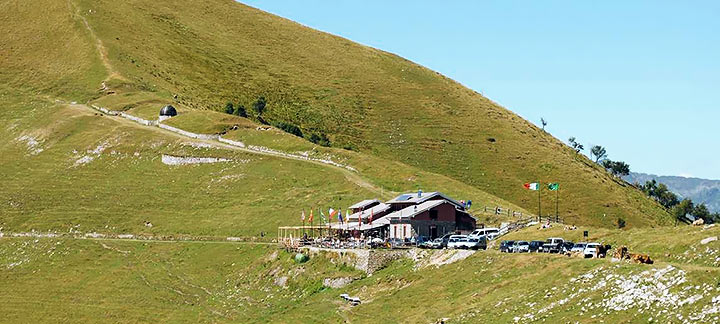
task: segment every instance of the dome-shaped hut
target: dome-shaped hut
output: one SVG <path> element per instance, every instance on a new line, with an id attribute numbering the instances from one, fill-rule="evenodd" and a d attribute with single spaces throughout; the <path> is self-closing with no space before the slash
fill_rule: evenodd
<path id="1" fill-rule="evenodd" d="M 172 117 L 177 115 L 177 110 L 171 105 L 166 105 L 160 110 L 159 115 L 159 120 L 161 121 Z"/>

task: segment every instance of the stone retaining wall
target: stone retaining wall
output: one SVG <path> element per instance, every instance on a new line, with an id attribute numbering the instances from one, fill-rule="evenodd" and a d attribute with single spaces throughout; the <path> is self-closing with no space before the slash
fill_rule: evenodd
<path id="1" fill-rule="evenodd" d="M 200 134 L 194 133 L 177 128 L 164 124 L 160 123 L 157 126 L 164 129 L 189 137 L 197 139 L 206 140 L 218 140 L 220 136 L 215 134 Z"/>
<path id="2" fill-rule="evenodd" d="M 131 120 L 143 125 L 148 126 L 153 126 L 158 125 L 158 121 L 154 120 L 153 121 L 140 118 L 120 111 L 119 115 L 124 118 Z"/>
<path id="3" fill-rule="evenodd" d="M 350 265 L 361 271 L 365 272 L 369 275 L 384 268 L 394 261 L 404 258 L 410 258 L 409 250 L 400 249 L 396 250 L 379 250 L 357 249 L 332 249 L 312 247 L 304 247 L 300 249 L 312 256 L 316 256 L 322 253 L 330 254 L 328 257 Z"/>
<path id="4" fill-rule="evenodd" d="M 116 116 L 120 114 L 120 112 L 116 111 L 112 111 L 107 109 L 103 107 L 100 107 L 95 105 L 91 105 L 91 107 L 97 110 L 106 114 Z"/>
<path id="5" fill-rule="evenodd" d="M 223 143 L 239 147 L 244 148 L 247 146 L 242 142 L 232 140 L 221 137 L 223 136 L 218 136 L 218 141 L 219 141 Z"/>

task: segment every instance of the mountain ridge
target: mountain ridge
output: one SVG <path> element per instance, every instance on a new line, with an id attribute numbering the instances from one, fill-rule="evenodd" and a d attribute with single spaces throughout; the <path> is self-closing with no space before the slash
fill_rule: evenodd
<path id="1" fill-rule="evenodd" d="M 703 203 L 713 212 L 720 212 L 720 180 L 715 180 L 693 177 L 671 176 L 660 176 L 651 174 L 632 172 L 629 176 L 623 177 L 629 182 L 643 184 L 647 181 L 654 180 L 660 183 L 667 185 L 669 190 L 683 198 L 690 198 L 696 203 Z"/>

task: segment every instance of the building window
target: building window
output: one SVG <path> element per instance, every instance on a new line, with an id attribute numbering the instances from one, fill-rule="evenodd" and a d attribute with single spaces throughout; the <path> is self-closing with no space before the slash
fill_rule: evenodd
<path id="1" fill-rule="evenodd" d="M 438 217 L 438 211 L 436 210 L 430 210 L 429 212 L 429 216 L 432 221 L 437 221 Z"/>
<path id="2" fill-rule="evenodd" d="M 403 234 L 402 238 L 404 239 L 406 236 L 406 225 L 403 225 L 402 227 L 403 229 L 403 233 L 401 234 Z"/>

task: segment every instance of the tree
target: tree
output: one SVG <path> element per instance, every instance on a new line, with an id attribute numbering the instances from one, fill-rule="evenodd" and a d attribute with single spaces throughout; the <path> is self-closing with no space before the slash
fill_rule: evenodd
<path id="1" fill-rule="evenodd" d="M 715 223 L 720 222 L 720 213 L 714 213 L 711 215 L 711 219 L 713 223 Z"/>
<path id="2" fill-rule="evenodd" d="M 232 102 L 228 102 L 225 107 L 225 112 L 228 114 L 233 114 L 234 112 L 234 107 Z"/>
<path id="3" fill-rule="evenodd" d="M 714 218 L 713 216 L 707 208 L 707 206 L 703 203 L 702 203 L 695 206 L 694 207 L 691 214 L 695 217 L 703 219 L 704 222 L 709 224 L 714 222 Z"/>
<path id="4" fill-rule="evenodd" d="M 691 214 L 694 209 L 693 202 L 689 199 L 685 199 L 672 208 L 672 214 L 676 220 L 676 225 L 678 221 L 685 222 L 689 221 L 685 215 Z"/>
<path id="5" fill-rule="evenodd" d="M 545 126 L 547 126 L 547 121 L 543 118 L 541 118 L 542 129 L 543 131 L 545 130 Z"/>
<path id="6" fill-rule="evenodd" d="M 599 164 L 599 161 L 604 159 L 607 158 L 607 152 L 605 148 L 599 145 L 596 145 L 591 148 L 591 156 L 595 156 L 595 162 Z"/>
<path id="7" fill-rule="evenodd" d="M 661 183 L 657 185 L 655 190 L 654 195 L 657 201 L 666 208 L 672 208 L 680 203 L 678 196 L 670 191 L 665 184 Z"/>
<path id="8" fill-rule="evenodd" d="M 309 140 L 313 143 L 323 146 L 328 147 L 330 146 L 330 141 L 328 137 L 323 133 L 320 133 L 320 135 L 313 133 L 309 138 Z"/>
<path id="9" fill-rule="evenodd" d="M 255 112 L 257 117 L 260 118 L 265 110 L 266 106 L 266 99 L 262 96 L 260 96 L 253 104 L 253 109 Z"/>
<path id="10" fill-rule="evenodd" d="M 617 176 L 621 177 L 629 175 L 630 171 L 630 167 L 627 163 L 619 161 L 615 162 L 612 169 L 612 173 Z"/>
<path id="11" fill-rule="evenodd" d="M 647 180 L 645 184 L 639 186 L 639 189 L 643 191 L 647 196 L 654 198 L 656 198 L 656 197 L 655 193 L 658 186 L 656 180 L 652 179 L 652 180 L 648 181 Z"/>
<path id="12" fill-rule="evenodd" d="M 568 141 L 571 147 L 578 153 L 583 150 L 584 150 L 584 146 L 581 144 L 577 142 L 575 137 L 571 137 Z"/>
<path id="13" fill-rule="evenodd" d="M 620 177 L 629 175 L 630 171 L 630 167 L 627 163 L 620 161 L 612 161 L 608 159 L 602 161 L 602 166 L 614 175 Z"/>
<path id="14" fill-rule="evenodd" d="M 605 169 L 609 171 L 613 168 L 614 164 L 614 162 L 608 159 L 604 160 L 603 160 L 601 164 Z"/>
<path id="15" fill-rule="evenodd" d="M 247 113 L 245 108 L 244 105 L 240 104 L 239 103 L 235 111 L 235 115 L 239 116 L 240 117 L 247 117 Z"/>
<path id="16" fill-rule="evenodd" d="M 283 121 L 279 122 L 274 122 L 273 125 L 278 128 L 281 129 L 286 132 L 294 135 L 299 137 L 303 137 L 303 134 L 300 128 L 290 123 L 282 122 Z"/>

